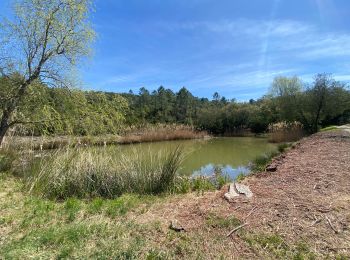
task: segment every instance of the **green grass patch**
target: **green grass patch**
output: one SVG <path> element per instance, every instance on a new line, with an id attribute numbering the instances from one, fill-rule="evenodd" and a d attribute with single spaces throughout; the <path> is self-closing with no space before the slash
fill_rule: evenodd
<path id="1" fill-rule="evenodd" d="M 120 216 L 124 215 L 142 203 L 138 196 L 130 194 L 126 194 L 116 199 L 107 201 L 105 204 L 106 209 L 105 211 L 107 216 L 112 217 Z"/>
<path id="2" fill-rule="evenodd" d="M 253 173 L 265 171 L 266 168 L 268 164 L 270 164 L 273 158 L 279 155 L 281 153 L 277 150 L 266 153 L 256 157 L 252 162 L 250 167 Z"/>
<path id="3" fill-rule="evenodd" d="M 290 143 L 281 143 L 283 144 L 279 144 L 277 148 L 278 152 L 281 153 L 285 152 L 291 145 Z"/>
<path id="4" fill-rule="evenodd" d="M 249 246 L 253 248 L 257 251 L 265 254 L 268 253 L 272 253 L 276 258 L 281 259 L 293 259 L 297 260 L 312 259 L 316 259 L 316 255 L 312 252 L 311 252 L 310 248 L 307 243 L 301 241 L 293 245 L 288 245 L 285 241 L 280 235 L 276 234 L 267 234 L 263 233 L 253 234 L 245 233 L 242 237 L 248 244 Z"/>
<path id="5" fill-rule="evenodd" d="M 209 226 L 213 228 L 233 228 L 240 225 L 241 223 L 241 221 L 235 217 L 234 216 L 224 217 L 219 216 L 212 214 L 211 214 L 207 216 L 206 223 Z"/>
<path id="6" fill-rule="evenodd" d="M 213 176 L 204 176 L 198 175 L 200 176 L 190 177 L 182 176 L 178 178 L 177 179 L 175 184 L 172 190 L 170 191 L 173 193 L 179 193 L 181 194 L 191 192 L 200 192 L 213 191 L 219 189 L 220 189 L 226 184 L 232 182 L 231 178 L 228 176 L 221 173 L 217 173 Z"/>
<path id="7" fill-rule="evenodd" d="M 191 180 L 192 182 L 191 187 L 192 191 L 202 192 L 207 191 L 211 191 L 216 190 L 216 187 L 214 183 L 208 178 L 204 176 L 198 176 L 200 177 L 196 177 Z"/>
<path id="8" fill-rule="evenodd" d="M 42 227 L 26 230 L 23 236 L 19 239 L 13 239 L 6 242 L 4 246 L 0 247 L 0 251 L 5 259 L 20 259 L 26 258 L 31 255 L 35 255 L 39 258 L 50 258 L 51 254 L 59 254 L 53 251 L 65 249 L 65 253 L 66 257 L 71 252 L 67 252 L 68 247 L 76 250 L 86 238 L 89 235 L 94 231 L 94 227 L 86 224 L 76 224 L 64 225 L 51 225 L 47 227 Z"/>
<path id="9" fill-rule="evenodd" d="M 67 216 L 67 220 L 71 222 L 71 221 L 75 220 L 77 214 L 81 209 L 81 201 L 75 198 L 71 198 L 67 199 L 64 206 L 65 212 L 65 213 Z"/>
<path id="10" fill-rule="evenodd" d="M 235 179 L 236 182 L 240 182 L 244 180 L 246 177 L 247 176 L 243 173 L 241 173 L 237 175 Z"/>
<path id="11" fill-rule="evenodd" d="M 105 204 L 105 200 L 101 198 L 94 198 L 89 204 L 88 202 L 87 210 L 89 214 L 97 214 L 101 213 Z"/>
<path id="12" fill-rule="evenodd" d="M 339 130 L 340 129 L 336 126 L 332 125 L 332 126 L 325 127 L 321 129 L 320 128 L 320 132 L 323 132 L 335 130 Z"/>

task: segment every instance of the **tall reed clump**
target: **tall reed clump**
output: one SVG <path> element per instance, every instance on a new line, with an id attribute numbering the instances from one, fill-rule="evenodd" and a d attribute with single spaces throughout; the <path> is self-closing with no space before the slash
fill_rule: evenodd
<path id="1" fill-rule="evenodd" d="M 15 161 L 17 156 L 15 152 L 13 150 L 5 148 L 1 148 L 0 151 L 0 172 L 6 172 L 12 170 L 14 161 Z"/>
<path id="2" fill-rule="evenodd" d="M 156 124 L 154 125 L 144 125 L 139 128 L 131 128 L 123 133 L 123 135 L 118 141 L 118 143 L 123 144 L 137 143 L 146 142 L 164 141 L 171 140 L 176 140 L 197 139 L 202 138 L 208 135 L 206 131 L 198 131 L 194 128 L 190 126 L 185 125 L 171 124 Z"/>
<path id="3" fill-rule="evenodd" d="M 267 153 L 266 153 L 256 157 L 251 163 L 250 168 L 253 173 L 265 171 L 266 167 L 272 160 L 275 156 L 279 155 L 280 152 L 278 151 L 272 151 Z"/>
<path id="4" fill-rule="evenodd" d="M 75 149 L 59 150 L 48 156 L 33 164 L 29 173 L 26 179 L 28 189 L 32 192 L 40 194 L 48 198 L 59 199 L 65 199 L 71 197 L 85 198 L 94 197 L 114 198 L 126 193 L 149 194 L 158 194 L 166 191 L 172 188 L 177 177 L 177 173 L 183 157 L 182 149 L 178 148 L 170 152 L 164 151 L 155 154 L 147 153 L 145 154 L 135 150 L 129 154 L 116 153 L 103 149 L 81 149 Z"/>
<path id="5" fill-rule="evenodd" d="M 276 143 L 287 142 L 293 142 L 298 140 L 302 138 L 304 135 L 303 125 L 299 122 L 295 121 L 296 122 L 287 122 L 283 121 L 285 122 L 279 122 L 274 124 L 270 124 L 268 128 L 269 134 L 269 141 L 272 142 Z"/>
<path id="6" fill-rule="evenodd" d="M 12 131 L 9 131 L 8 135 L 4 138 L 3 142 L 0 146 L 0 172 L 8 172 L 13 170 L 13 166 L 15 161 L 18 157 L 18 152 L 12 147 L 9 145 L 12 143 L 13 137 Z"/>

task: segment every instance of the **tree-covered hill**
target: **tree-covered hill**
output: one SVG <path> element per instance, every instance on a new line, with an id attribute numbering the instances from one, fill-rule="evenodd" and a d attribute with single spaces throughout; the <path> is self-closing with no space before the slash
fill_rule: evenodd
<path id="1" fill-rule="evenodd" d="M 142 87 L 137 95 L 131 92 L 122 94 L 62 88 L 53 88 L 37 82 L 29 87 L 27 98 L 23 100 L 14 117 L 15 122 L 19 123 L 19 134 L 50 135 L 87 135 L 120 134 L 129 126 L 139 126 L 158 123 L 190 125 L 200 130 L 205 130 L 212 134 L 236 134 L 240 132 L 249 130 L 255 133 L 265 132 L 269 124 L 284 121 L 291 122 L 298 121 L 302 123 L 306 131 L 315 132 L 320 127 L 335 124 L 342 124 L 350 121 L 350 93 L 346 86 L 334 80 L 327 75 L 322 74 L 315 77 L 315 81 L 310 85 L 303 84 L 298 78 L 279 77 L 275 79 L 269 92 L 262 98 L 245 102 L 239 102 L 221 97 L 218 93 L 214 93 L 213 99 L 195 97 L 189 90 L 183 87 L 176 93 L 161 86 L 156 90 L 151 92 Z M 6 97 L 11 98 L 11 90 L 5 78 L 0 80 L 1 103 L 0 112 L 6 103 Z"/>

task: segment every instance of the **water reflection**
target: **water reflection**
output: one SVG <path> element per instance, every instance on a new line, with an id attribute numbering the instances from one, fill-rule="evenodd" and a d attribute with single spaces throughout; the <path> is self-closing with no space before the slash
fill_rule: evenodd
<path id="1" fill-rule="evenodd" d="M 250 170 L 248 166 L 241 166 L 235 167 L 235 168 L 230 165 L 219 165 L 209 164 L 202 167 L 198 170 L 195 170 L 192 175 L 194 177 L 203 176 L 210 177 L 215 175 L 219 173 L 220 174 L 224 176 L 226 176 L 233 180 L 234 179 L 239 175 L 242 174 L 247 175 L 250 171 Z"/>
<path id="2" fill-rule="evenodd" d="M 189 140 L 162 142 L 136 144 L 119 147 L 122 151 L 127 152 L 137 148 L 137 151 L 143 153 L 150 153 L 173 149 L 179 146 L 183 148 L 186 158 L 181 166 L 180 173 L 189 176 L 196 176 L 201 175 L 210 176 L 214 175 L 216 170 L 220 170 L 224 174 L 233 179 L 241 173 L 246 174 L 250 171 L 246 165 L 257 156 L 270 151 L 276 149 L 276 145 L 267 142 L 266 138 L 242 137 L 233 137 L 231 138 L 214 138 L 207 140 Z"/>

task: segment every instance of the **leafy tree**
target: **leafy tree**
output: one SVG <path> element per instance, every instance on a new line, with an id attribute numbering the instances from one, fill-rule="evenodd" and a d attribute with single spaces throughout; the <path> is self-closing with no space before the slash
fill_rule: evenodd
<path id="1" fill-rule="evenodd" d="M 16 2 L 14 8 L 15 12 L 13 21 L 4 21 L 1 27 L 0 72 L 2 77 L 5 78 L 5 87 L 1 88 L 7 92 L 2 97 L 0 129 L 0 145 L 9 127 L 22 122 L 16 118 L 18 109 L 24 106 L 27 98 L 31 95 L 36 95 L 38 91 L 35 86 L 43 82 L 49 85 L 56 86 L 69 86 L 68 76 L 80 58 L 87 55 L 90 51 L 89 44 L 94 37 L 94 33 L 88 22 L 88 16 L 91 4 L 89 0 L 52 0 L 48 1 L 30 0 L 22 0 Z"/>
<path id="2" fill-rule="evenodd" d="M 194 108 L 194 98 L 192 94 L 184 87 L 179 90 L 180 91 L 176 94 L 175 109 L 175 115 L 177 122 L 183 123 L 187 123 L 192 124 L 193 120 Z"/>
<path id="3" fill-rule="evenodd" d="M 305 93 L 304 100 L 305 120 L 310 129 L 309 130 L 314 133 L 318 131 L 320 125 L 324 122 L 331 121 L 331 118 L 335 118 L 341 116 L 346 110 L 350 108 L 350 99 L 349 92 L 345 90 L 345 85 L 341 83 L 336 81 L 328 74 L 319 74 L 315 76 L 313 85 L 307 89 Z"/>
<path id="4" fill-rule="evenodd" d="M 269 94 L 273 97 L 278 109 L 278 113 L 281 121 L 293 121 L 297 118 L 300 113 L 300 98 L 303 88 L 303 84 L 301 80 L 296 76 L 292 77 L 280 77 L 275 78 L 270 89 Z"/>

